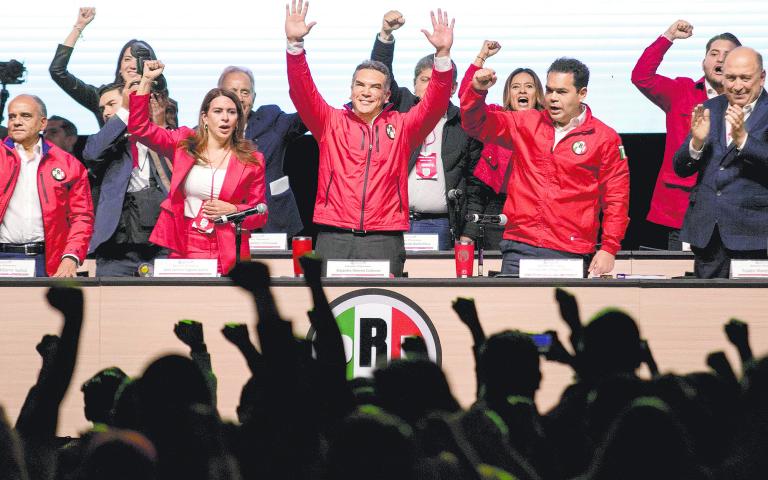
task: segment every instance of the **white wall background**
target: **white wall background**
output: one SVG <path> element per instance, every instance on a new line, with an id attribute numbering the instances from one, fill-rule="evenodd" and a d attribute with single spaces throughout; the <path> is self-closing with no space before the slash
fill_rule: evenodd
<path id="1" fill-rule="evenodd" d="M 348 97 L 351 72 L 356 64 L 368 57 L 383 14 L 390 9 L 399 9 L 406 17 L 406 25 L 396 32 L 395 76 L 402 85 L 411 85 L 413 65 L 432 49 L 419 30 L 430 27 L 428 9 L 443 7 L 457 20 L 452 55 L 462 75 L 486 38 L 501 41 L 502 51 L 486 64 L 504 77 L 517 66 L 530 66 L 543 78 L 551 61 L 558 56 L 576 56 L 589 66 L 592 73 L 587 100 L 598 117 L 621 132 L 664 132 L 664 120 L 661 111 L 644 98 L 630 83 L 630 72 L 642 50 L 679 17 L 694 23 L 694 37 L 674 43 L 659 72 L 671 76 L 700 77 L 705 44 L 712 35 L 730 30 L 746 44 L 768 55 L 768 4 L 762 0 L 711 1 L 707 0 L 612 0 L 551 0 L 547 2 L 487 2 L 448 0 L 436 2 L 394 0 L 390 3 L 342 0 L 313 0 L 308 19 L 319 22 L 307 38 L 308 58 L 321 92 L 331 105 L 342 105 Z M 90 0 L 89 5 L 97 7 L 97 16 L 76 46 L 69 70 L 85 81 L 97 86 L 112 80 L 120 47 L 130 38 L 148 40 L 165 64 L 172 97 L 179 101 L 181 124 L 194 125 L 203 94 L 214 85 L 222 68 L 231 64 L 249 66 L 256 74 L 257 104 L 276 103 L 287 111 L 294 111 L 287 92 L 284 55 L 284 1 L 268 0 L 213 2 L 166 0 Z M 24 92 L 37 94 L 46 101 L 50 115 L 59 114 L 75 122 L 82 133 L 92 133 L 98 128 L 93 116 L 63 93 L 49 78 L 48 67 L 57 45 L 69 33 L 82 3 L 70 0 L 26 0 L 4 6 L 0 31 L 0 62 L 14 58 L 25 63 L 28 73 L 26 84 L 10 86 L 11 96 Z M 491 91 L 491 100 L 500 101 L 503 81 Z"/>

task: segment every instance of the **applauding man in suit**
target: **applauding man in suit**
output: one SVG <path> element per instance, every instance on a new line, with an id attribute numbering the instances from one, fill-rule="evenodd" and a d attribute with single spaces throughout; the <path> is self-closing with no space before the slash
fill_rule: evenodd
<path id="1" fill-rule="evenodd" d="M 751 48 L 739 47 L 729 52 L 724 65 L 724 94 L 694 108 L 692 119 L 691 134 L 675 155 L 674 166 L 677 174 L 684 177 L 699 173 L 696 186 L 691 194 L 681 233 L 681 239 L 690 243 L 695 256 L 695 272 L 698 278 L 728 278 L 730 274 L 730 260 L 744 258 L 765 258 L 768 239 L 768 123 L 768 99 L 764 90 L 765 73 L 761 55 Z"/>

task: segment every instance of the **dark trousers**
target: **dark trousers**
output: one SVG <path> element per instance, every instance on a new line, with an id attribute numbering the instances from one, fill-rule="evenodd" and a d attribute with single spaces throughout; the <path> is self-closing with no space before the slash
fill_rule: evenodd
<path id="1" fill-rule="evenodd" d="M 503 239 L 500 243 L 500 248 L 503 255 L 502 260 L 502 268 L 501 273 L 504 275 L 519 276 L 519 267 L 521 259 L 571 259 L 575 258 L 582 259 L 584 263 L 584 276 L 586 276 L 590 256 L 538 247 L 533 246 L 525 243 Z"/>
<path id="2" fill-rule="evenodd" d="M 669 227 L 668 232 L 668 243 L 667 250 L 674 251 L 682 251 L 682 242 L 680 239 L 680 230 Z"/>
<path id="3" fill-rule="evenodd" d="M 31 255 L 27 255 L 23 253 L 12 253 L 0 252 L 0 259 L 17 260 L 23 259 L 28 260 L 35 260 L 35 277 L 47 277 L 45 257 L 45 254 Z"/>
<path id="4" fill-rule="evenodd" d="M 410 220 L 410 233 L 425 234 L 438 234 L 438 246 L 439 250 L 449 250 L 453 249 L 451 238 L 450 225 L 448 218 L 416 219 Z"/>
<path id="5" fill-rule="evenodd" d="M 764 259 L 768 258 L 768 254 L 766 249 L 756 250 L 732 250 L 728 249 L 724 246 L 719 232 L 719 228 L 716 225 L 707 247 L 701 248 L 690 246 L 695 256 L 694 265 L 694 272 L 697 278 L 730 278 L 730 261 L 733 259 Z"/>
<path id="6" fill-rule="evenodd" d="M 103 277 L 114 277 L 137 276 L 139 267 L 143 264 L 152 264 L 156 258 L 162 258 L 167 256 L 167 250 L 155 245 L 147 244 L 117 244 L 108 242 L 98 247 L 96 253 L 96 276 Z"/>
<path id="7" fill-rule="evenodd" d="M 403 232 L 373 232 L 362 234 L 341 231 L 325 230 L 318 233 L 315 252 L 324 259 L 323 272 L 325 276 L 327 260 L 351 259 L 370 260 L 390 260 L 390 273 L 397 277 L 402 276 L 406 257 L 403 236 Z"/>

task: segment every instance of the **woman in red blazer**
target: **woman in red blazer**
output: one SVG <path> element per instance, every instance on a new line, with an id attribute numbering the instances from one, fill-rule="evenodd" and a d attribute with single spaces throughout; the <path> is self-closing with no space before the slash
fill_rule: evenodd
<path id="1" fill-rule="evenodd" d="M 185 127 L 170 131 L 150 123 L 149 102 L 152 83 L 162 72 L 165 65 L 158 61 L 146 61 L 137 93 L 131 95 L 128 130 L 132 138 L 173 161 L 173 171 L 168 199 L 162 202 L 158 220 L 149 241 L 170 249 L 170 258 L 217 258 L 220 272 L 226 274 L 235 264 L 235 233 L 233 224 L 213 224 L 215 219 L 265 203 L 264 159 L 252 143 L 243 137 L 245 119 L 239 99 L 231 92 L 216 88 L 208 92 L 201 105 L 198 126 L 195 130 Z M 247 261 L 250 257 L 248 231 L 262 227 L 267 219 L 267 213 L 248 217 L 243 224 L 241 258 Z"/>

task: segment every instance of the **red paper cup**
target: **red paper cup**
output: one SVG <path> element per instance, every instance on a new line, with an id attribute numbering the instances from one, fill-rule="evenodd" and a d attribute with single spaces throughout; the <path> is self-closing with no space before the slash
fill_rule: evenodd
<path id="1" fill-rule="evenodd" d="M 457 278 L 467 278 L 473 276 L 474 258 L 474 242 L 457 241 L 454 248 L 455 256 L 456 274 Z"/>
<path id="2" fill-rule="evenodd" d="M 293 237 L 292 242 L 292 248 L 293 268 L 295 277 L 304 277 L 303 271 L 299 262 L 299 258 L 305 254 L 312 251 L 312 237 Z"/>

